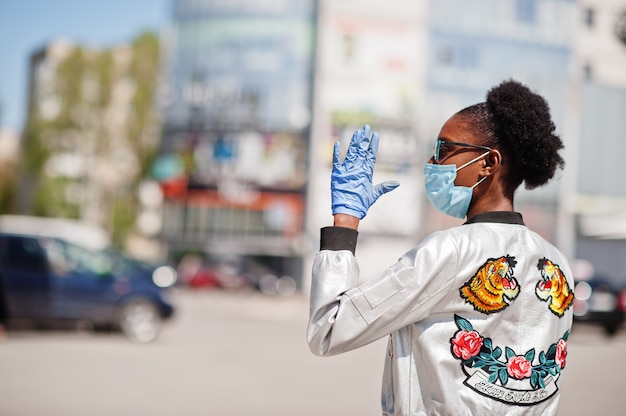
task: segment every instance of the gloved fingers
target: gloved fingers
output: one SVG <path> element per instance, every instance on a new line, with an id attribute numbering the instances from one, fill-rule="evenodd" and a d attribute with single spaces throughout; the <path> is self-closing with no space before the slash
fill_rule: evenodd
<path id="1" fill-rule="evenodd" d="M 361 142 L 362 142 L 363 138 L 361 130 L 354 130 L 353 134 L 346 153 L 345 161 L 351 162 L 357 159 Z"/>
<path id="2" fill-rule="evenodd" d="M 362 127 L 361 132 L 361 140 L 359 143 L 359 149 L 362 155 L 367 153 L 369 148 L 370 148 L 370 127 L 367 123 Z"/>
<path id="3" fill-rule="evenodd" d="M 340 146 L 340 142 L 335 142 L 334 144 L 332 162 L 334 172 L 335 171 L 339 171 L 339 170 L 341 166 L 340 154 L 341 150 Z"/>
<path id="4" fill-rule="evenodd" d="M 372 203 L 384 194 L 389 192 L 397 188 L 400 184 L 398 181 L 387 181 L 382 183 L 375 186 L 373 191 L 374 195 L 374 200 Z"/>
<path id="5" fill-rule="evenodd" d="M 372 166 L 373 166 L 375 162 L 379 144 L 379 135 L 376 131 L 372 135 L 367 155 L 367 159 L 371 162 Z"/>
<path id="6" fill-rule="evenodd" d="M 370 146 L 370 126 L 366 124 L 359 130 L 355 130 L 352 137 L 346 156 L 346 160 L 351 161 L 351 162 L 363 157 L 363 156 L 367 154 Z"/>

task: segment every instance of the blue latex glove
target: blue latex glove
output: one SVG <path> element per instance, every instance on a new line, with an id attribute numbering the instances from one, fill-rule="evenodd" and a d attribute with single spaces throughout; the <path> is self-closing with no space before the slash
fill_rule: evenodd
<path id="1" fill-rule="evenodd" d="M 333 167 L 331 177 L 332 214 L 348 214 L 363 219 L 371 205 L 381 196 L 399 186 L 399 182 L 393 181 L 386 182 L 373 186 L 372 179 L 379 139 L 378 133 L 374 132 L 370 138 L 370 125 L 365 125 L 362 129 L 354 132 L 343 163 L 340 159 L 340 143 L 336 142 L 334 146 L 333 161 Z"/>

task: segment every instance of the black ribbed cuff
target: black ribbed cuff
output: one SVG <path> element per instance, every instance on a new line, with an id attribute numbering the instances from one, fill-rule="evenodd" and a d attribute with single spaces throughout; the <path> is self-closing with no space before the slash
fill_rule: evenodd
<path id="1" fill-rule="evenodd" d="M 320 250 L 330 250 L 332 251 L 349 250 L 355 255 L 356 246 L 358 235 L 358 231 L 351 228 L 332 226 L 321 228 L 320 236 L 321 234 L 320 243 Z"/>

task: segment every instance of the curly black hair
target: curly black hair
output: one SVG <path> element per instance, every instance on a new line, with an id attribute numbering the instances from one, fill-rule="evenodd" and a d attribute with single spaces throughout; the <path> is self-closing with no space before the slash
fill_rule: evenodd
<path id="1" fill-rule="evenodd" d="M 486 146 L 498 149 L 503 153 L 503 164 L 509 165 L 508 181 L 513 191 L 524 181 L 526 189 L 532 189 L 546 184 L 554 175 L 557 168 L 563 169 L 564 161 L 558 152 L 564 147 L 561 139 L 554 134 L 555 126 L 551 118 L 549 107 L 545 99 L 522 84 L 513 80 L 507 80 L 489 90 L 485 102 L 465 108 L 457 114 L 466 118 L 472 128 L 472 133 L 483 138 Z"/>

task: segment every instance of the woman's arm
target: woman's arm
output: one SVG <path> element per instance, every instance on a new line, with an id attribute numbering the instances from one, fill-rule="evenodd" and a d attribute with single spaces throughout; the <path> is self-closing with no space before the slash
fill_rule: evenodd
<path id="1" fill-rule="evenodd" d="M 360 219 L 351 215 L 345 214 L 334 214 L 334 226 L 349 228 L 357 230 L 360 222 Z"/>

